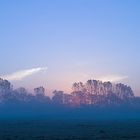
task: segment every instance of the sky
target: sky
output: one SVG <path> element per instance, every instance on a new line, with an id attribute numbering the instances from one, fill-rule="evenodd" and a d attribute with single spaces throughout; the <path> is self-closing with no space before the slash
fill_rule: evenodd
<path id="1" fill-rule="evenodd" d="M 15 88 L 18 87 L 23 86 L 30 90 L 38 86 L 45 86 L 49 95 L 52 90 L 63 90 L 66 92 L 70 92 L 72 83 L 80 81 L 85 82 L 89 79 L 97 79 L 105 81 L 120 82 L 130 85 L 136 94 L 140 96 L 140 77 L 139 73 L 140 67 L 140 61 L 139 57 L 140 51 L 140 0 L 38 0 L 25 0 L 21 1 L 17 0 L 1 0 L 0 3 L 0 77 L 8 79 L 13 84 Z"/>

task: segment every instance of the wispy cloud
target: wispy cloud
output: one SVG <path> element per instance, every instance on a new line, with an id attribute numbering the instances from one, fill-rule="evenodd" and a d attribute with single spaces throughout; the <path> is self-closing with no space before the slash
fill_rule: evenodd
<path id="1" fill-rule="evenodd" d="M 38 73 L 42 71 L 46 71 L 47 69 L 47 67 L 39 67 L 35 68 L 29 69 L 18 71 L 14 73 L 2 76 L 2 78 L 6 79 L 11 81 L 22 80 L 22 79 L 32 75 Z"/>
<path id="2" fill-rule="evenodd" d="M 128 78 L 128 76 L 114 75 L 106 75 L 108 76 L 99 77 L 98 80 L 104 81 L 117 82 L 124 80 Z"/>

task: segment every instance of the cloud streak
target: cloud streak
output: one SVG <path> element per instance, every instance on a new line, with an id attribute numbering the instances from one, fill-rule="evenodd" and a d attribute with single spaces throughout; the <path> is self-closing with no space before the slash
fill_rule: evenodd
<path id="1" fill-rule="evenodd" d="M 18 71 L 14 73 L 2 76 L 2 78 L 12 81 L 22 80 L 23 79 L 32 75 L 40 72 L 48 70 L 47 69 L 47 67 L 39 67 L 35 68 L 29 69 Z"/>
<path id="2" fill-rule="evenodd" d="M 124 80 L 128 78 L 128 76 L 114 75 L 110 75 L 106 76 L 100 77 L 97 79 L 100 80 L 104 82 L 107 81 L 114 82 L 118 82 Z"/>

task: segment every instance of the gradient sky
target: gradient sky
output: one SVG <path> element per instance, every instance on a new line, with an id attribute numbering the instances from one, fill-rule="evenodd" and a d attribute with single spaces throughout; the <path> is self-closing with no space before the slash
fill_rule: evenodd
<path id="1" fill-rule="evenodd" d="M 29 89 L 37 86 L 42 85 L 50 91 L 53 89 L 58 89 L 66 91 L 70 91 L 72 83 L 76 81 L 85 81 L 91 78 L 105 80 L 110 80 L 114 82 L 122 82 L 131 85 L 136 95 L 140 95 L 140 72 L 139 74 L 140 66 L 140 1 L 138 0 L 25 0 L 21 1 L 17 0 L 1 0 L 0 3 L 0 77 L 12 76 L 15 78 L 16 74 L 22 76 L 16 79 L 10 80 L 15 87 L 24 86 Z"/>

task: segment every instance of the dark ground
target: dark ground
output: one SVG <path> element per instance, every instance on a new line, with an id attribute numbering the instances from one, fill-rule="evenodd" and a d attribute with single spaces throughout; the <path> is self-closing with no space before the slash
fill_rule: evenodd
<path id="1" fill-rule="evenodd" d="M 19 119 L 21 120 L 16 120 L 12 119 L 14 120 L 1 120 L 0 123 L 0 140 L 90 140 L 94 139 L 97 140 L 140 140 L 140 120 L 99 120 L 95 121 L 91 120 L 87 121 L 83 120 L 35 120 L 27 120 Z"/>

